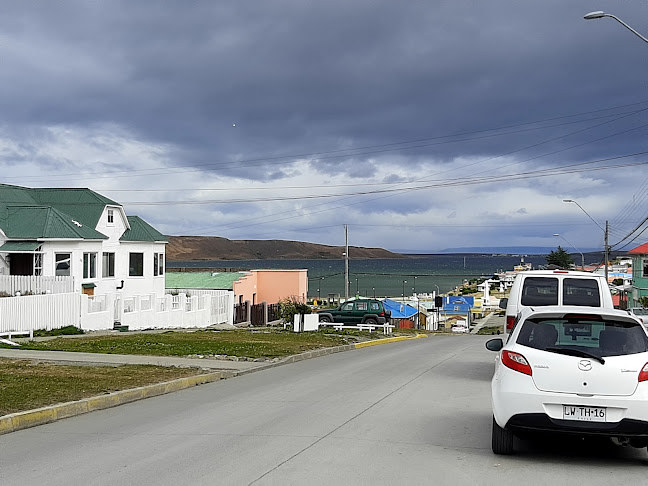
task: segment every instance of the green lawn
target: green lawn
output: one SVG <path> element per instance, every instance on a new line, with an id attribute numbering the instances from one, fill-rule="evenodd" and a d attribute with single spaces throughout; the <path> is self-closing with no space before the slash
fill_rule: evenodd
<path id="1" fill-rule="evenodd" d="M 26 360 L 0 359 L 0 416 L 12 413 L 29 410 L 53 404 L 77 400 L 103 394 L 172 380 L 177 378 L 206 373 L 198 368 L 183 368 L 140 365 L 126 365 L 117 367 L 103 366 L 74 366 L 31 362 Z"/>
<path id="2" fill-rule="evenodd" d="M 256 358 L 270 358 L 283 357 L 314 349 L 341 345 L 356 341 L 361 334 L 363 338 L 378 338 L 384 335 L 377 333 L 332 333 L 324 331 L 304 333 L 297 333 L 273 329 L 241 329 L 228 331 L 168 332 L 160 333 L 124 333 L 95 336 L 84 335 L 40 341 L 22 342 L 20 349 L 101 353 L 163 356 L 222 355 Z M 5 344 L 0 347 L 10 347 Z"/>

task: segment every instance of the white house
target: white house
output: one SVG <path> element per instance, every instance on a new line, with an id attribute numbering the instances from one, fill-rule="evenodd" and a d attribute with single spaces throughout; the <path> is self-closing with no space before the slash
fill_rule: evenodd
<path id="1" fill-rule="evenodd" d="M 74 278 L 74 290 L 91 295 L 118 294 L 123 298 L 152 293 L 162 296 L 165 291 L 165 248 L 167 238 L 139 217 L 126 215 L 123 206 L 89 189 L 77 188 L 29 188 L 0 184 L 0 275 L 65 276 Z"/>

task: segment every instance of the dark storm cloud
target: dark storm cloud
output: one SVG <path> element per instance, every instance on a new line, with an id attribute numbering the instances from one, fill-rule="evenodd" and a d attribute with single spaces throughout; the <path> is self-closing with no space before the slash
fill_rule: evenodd
<path id="1" fill-rule="evenodd" d="M 7 138 L 11 132 L 20 149 L 3 151 L 6 165 L 30 158 L 47 167 L 65 166 L 64 157 L 53 160 L 29 147 L 48 140 L 48 126 L 104 129 L 111 126 L 143 143 L 165 145 L 164 166 L 193 167 L 204 171 L 204 181 L 219 177 L 276 183 L 300 178 L 365 181 L 375 174 L 388 182 L 463 177 L 473 173 L 506 173 L 556 166 L 642 151 L 646 148 L 648 111 L 629 112 L 648 108 L 646 77 L 648 48 L 612 19 L 585 21 L 582 15 L 597 8 L 612 11 L 641 31 L 648 31 L 648 3 L 644 1 L 533 1 L 493 0 L 485 2 L 463 0 L 396 2 L 391 0 L 269 1 L 241 2 L 195 1 L 155 2 L 142 0 L 101 2 L 25 2 L 4 4 L 0 12 L 0 54 L 2 58 L 0 108 Z M 428 204 L 460 217 L 446 197 L 418 191 L 379 199 L 352 198 L 353 212 L 420 215 Z M 222 212 L 239 217 L 254 212 L 248 203 Z M 473 186 L 471 196 L 487 197 L 492 186 Z M 558 118 L 623 105 L 633 106 L 578 117 Z M 345 202 L 317 202 L 316 209 L 344 207 Z M 551 193 L 550 183 L 539 182 L 533 188 Z M 124 160 L 122 166 L 136 168 L 137 160 Z M 588 188 L 573 187 L 573 193 L 586 195 Z M 593 182 L 610 175 L 591 173 Z M 157 176 L 156 185 L 174 184 Z M 297 208 L 307 212 L 311 202 Z M 443 166 L 458 169 L 445 173 Z"/>

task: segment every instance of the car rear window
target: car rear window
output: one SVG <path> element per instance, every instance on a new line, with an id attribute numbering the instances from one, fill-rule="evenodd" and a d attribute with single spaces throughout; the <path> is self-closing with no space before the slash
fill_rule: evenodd
<path id="1" fill-rule="evenodd" d="M 563 305 L 587 306 L 600 307 L 600 298 L 598 281 L 590 279 L 569 278 L 565 278 L 563 282 Z"/>
<path id="2" fill-rule="evenodd" d="M 640 324 L 632 322 L 593 319 L 589 317 L 571 317 L 569 318 L 528 319 L 524 322 L 515 343 L 538 349 L 545 350 L 549 349 L 583 351 L 602 357 L 607 356 L 617 356 L 648 352 L 648 338 Z"/>
<path id="3" fill-rule="evenodd" d="M 525 306 L 535 306 L 558 305 L 558 279 L 550 277 L 527 277 L 524 281 L 522 291 L 521 304 Z"/>
<path id="4" fill-rule="evenodd" d="M 371 310 L 374 311 L 378 311 L 380 310 L 380 306 L 378 302 L 371 302 L 370 305 Z"/>

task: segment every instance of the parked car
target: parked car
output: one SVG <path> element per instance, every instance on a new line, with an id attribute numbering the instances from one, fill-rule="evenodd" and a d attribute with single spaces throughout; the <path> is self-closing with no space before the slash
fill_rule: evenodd
<path id="1" fill-rule="evenodd" d="M 491 385 L 491 393 L 493 413 L 492 430 L 492 449 L 495 454 L 510 454 L 514 452 L 514 436 L 534 432 L 609 437 L 621 443 L 639 447 L 648 447 L 648 334 L 639 320 L 625 311 L 596 307 L 570 306 L 549 306 L 523 309 L 506 345 L 501 338 L 490 339 L 485 346 L 490 350 L 499 352 Z"/>
<path id="2" fill-rule="evenodd" d="M 614 308 L 611 292 L 604 275 L 579 271 L 557 270 L 531 270 L 517 273 L 508 297 L 500 300 L 499 307 L 506 310 L 506 318 L 505 333 L 511 330 L 518 314 L 523 308 L 530 306 L 570 305 Z"/>
<path id="3" fill-rule="evenodd" d="M 470 332 L 468 327 L 467 326 L 459 325 L 454 325 L 451 327 L 451 331 L 455 333 L 468 333 Z"/>
<path id="4" fill-rule="evenodd" d="M 390 311 L 386 310 L 382 301 L 374 299 L 357 299 L 348 301 L 342 304 L 336 309 L 325 309 L 317 311 L 320 323 L 342 323 L 354 325 L 359 324 L 389 324 L 391 315 Z"/>
<path id="5" fill-rule="evenodd" d="M 628 309 L 629 312 L 638 318 L 643 322 L 644 326 L 648 326 L 648 309 L 639 307 L 636 307 Z"/>

